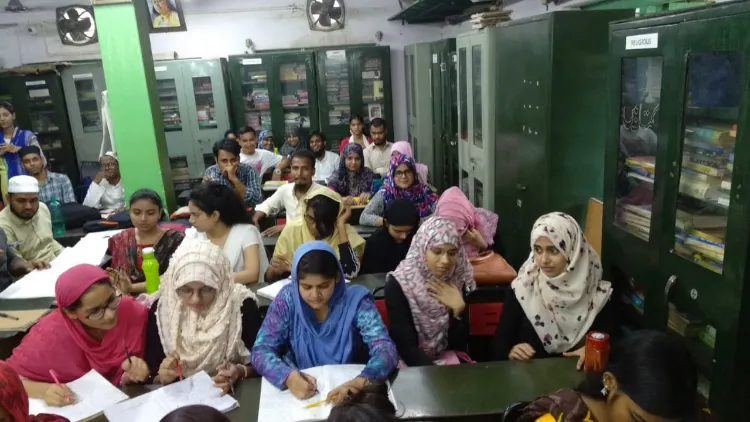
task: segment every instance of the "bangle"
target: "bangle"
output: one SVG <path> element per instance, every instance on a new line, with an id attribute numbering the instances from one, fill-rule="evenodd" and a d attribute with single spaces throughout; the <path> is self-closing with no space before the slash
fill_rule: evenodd
<path id="1" fill-rule="evenodd" d="M 244 365 L 240 365 L 242 368 L 244 372 L 244 377 L 242 378 L 243 380 L 248 378 L 248 374 L 247 367 Z"/>

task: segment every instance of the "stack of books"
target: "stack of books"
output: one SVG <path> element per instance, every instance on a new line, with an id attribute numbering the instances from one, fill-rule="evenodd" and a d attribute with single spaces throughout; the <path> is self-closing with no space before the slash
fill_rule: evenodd
<path id="1" fill-rule="evenodd" d="M 651 217 L 651 205 L 634 205 L 626 204 L 618 206 L 618 212 L 616 217 L 616 221 L 619 225 L 632 234 L 644 240 L 649 240 Z"/>

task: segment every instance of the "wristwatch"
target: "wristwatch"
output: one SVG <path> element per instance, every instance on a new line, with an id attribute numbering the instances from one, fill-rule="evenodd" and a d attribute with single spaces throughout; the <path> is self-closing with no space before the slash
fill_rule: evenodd
<path id="1" fill-rule="evenodd" d="M 279 175 L 281 175 L 282 172 L 280 168 L 279 170 L 278 168 L 274 170 L 274 174 Z"/>

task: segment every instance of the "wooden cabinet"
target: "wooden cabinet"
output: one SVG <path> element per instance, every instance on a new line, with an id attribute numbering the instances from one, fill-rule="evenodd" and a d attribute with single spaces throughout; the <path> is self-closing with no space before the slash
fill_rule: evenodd
<path id="1" fill-rule="evenodd" d="M 750 349 L 747 339 L 748 294 L 745 288 L 748 260 L 750 172 L 745 163 L 750 163 L 747 101 L 750 47 L 746 31 L 750 24 L 750 6 L 741 3 L 612 24 L 610 28 L 609 101 L 607 116 L 603 252 L 604 276 L 614 282 L 620 313 L 630 326 L 662 329 L 685 338 L 699 369 L 699 392 L 716 421 L 743 420 L 749 389 L 743 375 L 750 369 L 745 357 Z"/>

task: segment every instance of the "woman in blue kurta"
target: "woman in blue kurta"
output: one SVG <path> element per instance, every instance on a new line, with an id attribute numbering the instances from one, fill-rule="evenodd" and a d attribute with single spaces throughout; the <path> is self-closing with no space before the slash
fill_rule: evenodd
<path id="1" fill-rule="evenodd" d="M 0 102 L 0 129 L 3 133 L 2 143 L 0 143 L 0 170 L 0 189 L 2 190 L 3 198 L 7 205 L 7 184 L 9 179 L 15 176 L 27 174 L 23 168 L 21 163 L 21 159 L 17 152 L 22 148 L 31 145 L 41 148 L 35 134 L 31 131 L 22 129 L 16 126 L 16 115 L 13 106 L 7 102 Z M 46 160 L 42 152 L 42 160 L 46 167 Z"/>
<path id="2" fill-rule="evenodd" d="M 346 286 L 342 269 L 333 249 L 322 240 L 304 243 L 294 254 L 292 273 L 292 283 L 283 288 L 269 308 L 252 350 L 252 366 L 272 384 L 281 389 L 289 388 L 298 399 L 307 399 L 314 395 L 317 381 L 311 376 L 300 372 L 305 369 L 318 366 L 339 364 L 366 363 L 366 367 L 359 376 L 331 391 L 328 399 L 338 402 L 373 383 L 384 381 L 398 364 L 398 355 L 395 345 L 389 337 L 369 291 L 362 286 Z"/>

